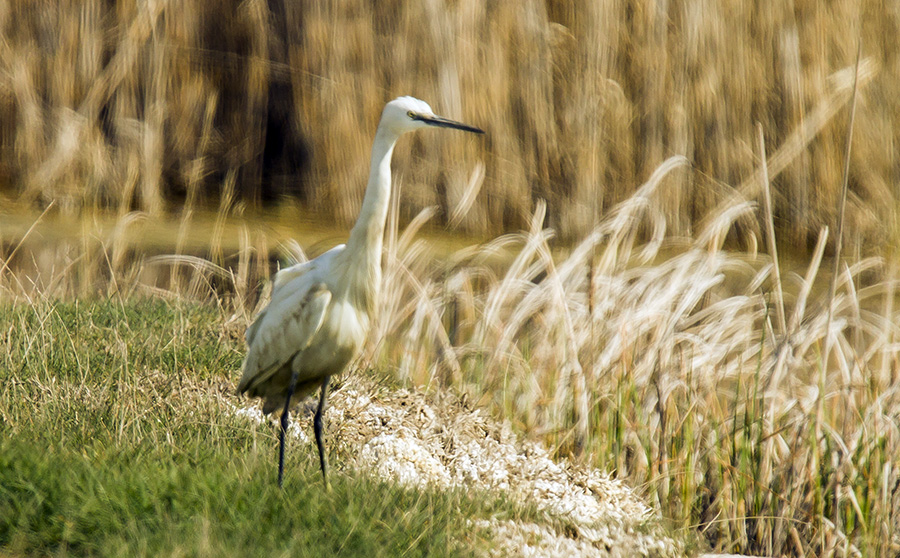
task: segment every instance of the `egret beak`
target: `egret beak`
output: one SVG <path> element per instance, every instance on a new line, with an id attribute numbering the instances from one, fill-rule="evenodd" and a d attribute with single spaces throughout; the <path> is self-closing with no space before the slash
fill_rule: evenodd
<path id="1" fill-rule="evenodd" d="M 485 132 L 479 128 L 438 116 L 417 115 L 412 118 L 418 120 L 430 125 L 439 127 L 452 128 L 475 133 L 484 134 Z"/>

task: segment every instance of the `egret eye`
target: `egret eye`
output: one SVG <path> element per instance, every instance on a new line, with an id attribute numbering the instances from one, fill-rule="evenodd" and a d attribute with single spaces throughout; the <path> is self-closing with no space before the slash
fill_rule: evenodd
<path id="1" fill-rule="evenodd" d="M 408 117 L 412 119 L 414 119 L 416 115 L 415 114 L 413 111 L 408 111 L 407 114 Z"/>

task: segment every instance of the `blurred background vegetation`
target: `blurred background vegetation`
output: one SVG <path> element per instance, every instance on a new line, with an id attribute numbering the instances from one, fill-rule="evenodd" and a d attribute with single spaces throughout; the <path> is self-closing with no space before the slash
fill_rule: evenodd
<path id="1" fill-rule="evenodd" d="M 750 2 L 742 0 L 524 0 L 515 2 L 445 1 L 222 0 L 217 2 L 108 0 L 0 2 L 0 196 L 5 206 L 38 210 L 55 200 L 55 211 L 71 216 L 106 211 L 173 217 L 197 209 L 244 211 L 296 203 L 304 215 L 345 226 L 355 219 L 367 177 L 370 142 L 384 102 L 405 93 L 427 100 L 438 112 L 488 129 L 483 141 L 452 136 L 416 136 L 398 147 L 395 165 L 402 176 L 401 219 L 408 220 L 426 206 L 439 206 L 438 222 L 481 237 L 526 226 L 538 199 L 548 201 L 547 224 L 571 239 L 587 233 L 614 204 L 628 198 L 663 160 L 678 153 L 693 165 L 670 176 L 656 201 L 672 234 L 691 235 L 704 215 L 736 191 L 756 200 L 756 123 L 761 122 L 770 156 L 779 159 L 771 172 L 778 237 L 803 253 L 812 248 L 823 224 L 835 228 L 847 127 L 846 112 L 858 39 L 862 38 L 864 59 L 851 162 L 847 240 L 858 247 L 883 248 L 896 238 L 900 167 L 900 10 L 895 3 L 872 0 Z M 743 222 L 739 226 L 758 232 L 758 222 Z"/>

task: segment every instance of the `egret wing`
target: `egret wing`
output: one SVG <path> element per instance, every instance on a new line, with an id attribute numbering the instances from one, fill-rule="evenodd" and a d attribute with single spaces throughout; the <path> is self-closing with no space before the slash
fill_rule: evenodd
<path id="1" fill-rule="evenodd" d="M 245 332 L 245 337 L 248 347 L 252 345 L 258 329 L 264 321 L 269 309 L 273 305 L 277 306 L 284 303 L 284 299 L 294 293 L 296 289 L 291 287 L 298 285 L 298 280 L 303 276 L 314 270 L 329 265 L 334 256 L 342 251 L 346 245 L 341 244 L 336 246 L 314 259 L 296 264 L 279 270 L 272 279 L 272 287 L 269 304 L 259 312 L 254 321 Z"/>
<path id="2" fill-rule="evenodd" d="M 345 244 L 339 244 L 314 259 L 287 267 L 278 271 L 273 278 L 273 288 L 272 299 L 274 300 L 277 294 L 281 288 L 294 282 L 296 279 L 314 269 L 328 269 L 335 256 L 344 250 Z"/>
<path id="3" fill-rule="evenodd" d="M 285 291 L 284 287 L 308 272 L 313 269 L 314 265 L 312 261 L 307 261 L 279 270 L 274 277 L 272 287 L 269 304 L 259 312 L 253 322 L 247 329 L 245 333 L 245 338 L 248 346 L 252 346 L 257 333 L 260 327 L 264 322 L 270 306 L 279 304 L 279 301 L 284 298 Z"/>
<path id="4" fill-rule="evenodd" d="M 273 293 L 281 287 L 293 280 L 309 271 L 316 264 L 315 260 L 299 263 L 279 270 L 275 275 L 273 279 Z"/>
<path id="5" fill-rule="evenodd" d="M 245 333 L 245 338 L 248 345 L 252 344 L 258 330 L 265 317 L 267 309 L 263 309 L 256 317 L 254 321 L 247 329 Z"/>
<path id="6" fill-rule="evenodd" d="M 237 391 L 242 393 L 263 382 L 292 359 L 299 352 L 307 348 L 321 327 L 333 295 L 324 283 L 313 283 L 297 279 L 303 288 L 291 288 L 287 284 L 277 293 L 273 293 L 273 298 L 269 305 L 258 317 L 248 332 L 248 352 L 244 362 L 243 375 Z"/>

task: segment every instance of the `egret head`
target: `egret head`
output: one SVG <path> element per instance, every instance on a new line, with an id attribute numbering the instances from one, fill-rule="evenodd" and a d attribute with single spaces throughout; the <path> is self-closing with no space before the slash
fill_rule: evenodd
<path id="1" fill-rule="evenodd" d="M 453 128 L 476 133 L 485 133 L 481 129 L 435 115 L 430 106 L 425 102 L 409 96 L 404 96 L 393 100 L 385 106 L 382 116 L 382 124 L 399 134 L 425 127 L 438 127 Z"/>

